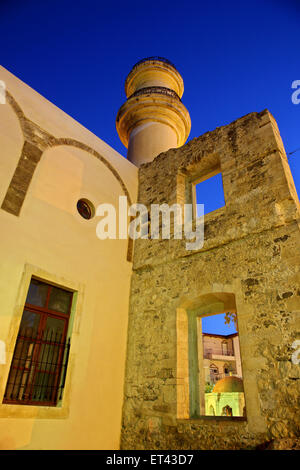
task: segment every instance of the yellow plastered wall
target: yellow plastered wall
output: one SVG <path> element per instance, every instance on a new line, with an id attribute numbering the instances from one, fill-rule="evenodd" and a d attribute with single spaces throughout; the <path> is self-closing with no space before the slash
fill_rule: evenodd
<path id="1" fill-rule="evenodd" d="M 0 449 L 119 449 L 127 332 L 127 322 L 130 280 L 132 265 L 127 260 L 127 240 L 99 240 L 96 235 L 96 226 L 100 219 L 96 216 L 90 220 L 83 219 L 75 209 L 78 198 L 88 198 L 96 207 L 101 203 L 112 203 L 117 209 L 119 196 L 124 196 L 124 190 L 113 172 L 118 174 L 126 186 L 132 202 L 136 202 L 137 186 L 137 168 L 82 126 L 4 69 L 0 67 L 0 77 L 26 117 L 56 138 L 74 139 L 95 150 L 109 165 L 105 164 L 87 151 L 67 145 L 49 147 L 44 151 L 33 176 L 19 216 L 13 215 L 0 208 L 0 340 L 6 343 L 6 364 L 0 364 Z M 51 407 L 1 404 L 29 283 L 32 275 L 78 292 L 74 315 L 69 363 L 64 394 L 61 406 Z M 24 140 L 18 117 L 8 103 L 0 105 L 0 189 L 1 205 L 20 157 Z"/>

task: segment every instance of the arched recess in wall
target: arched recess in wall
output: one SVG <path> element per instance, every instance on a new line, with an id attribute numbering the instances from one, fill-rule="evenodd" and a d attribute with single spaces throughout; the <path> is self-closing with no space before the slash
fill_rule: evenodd
<path id="1" fill-rule="evenodd" d="M 127 197 L 129 206 L 132 204 L 130 195 L 126 186 L 119 174 L 113 166 L 98 152 L 86 144 L 83 143 L 74 139 L 68 138 L 59 138 L 55 139 L 51 145 L 51 147 L 62 145 L 66 145 L 75 147 L 85 151 L 94 156 L 107 167 L 118 181 L 124 193 Z"/>
<path id="2" fill-rule="evenodd" d="M 236 312 L 236 305 L 234 293 L 220 292 L 218 293 L 207 293 L 191 300 L 183 300 L 177 310 L 176 328 L 177 334 L 177 418 L 186 419 L 200 416 L 199 390 L 198 369 L 198 348 L 197 325 L 197 318 L 208 316 L 225 312 Z"/>
<path id="3" fill-rule="evenodd" d="M 98 152 L 86 144 L 83 143 L 74 139 L 68 138 L 60 138 L 55 140 L 51 146 L 52 147 L 63 145 L 72 146 L 79 149 L 83 150 L 97 158 L 101 162 L 110 170 L 119 183 L 127 199 L 129 207 L 132 203 L 132 201 L 129 192 L 125 184 L 119 174 L 113 166 Z M 129 237 L 128 239 L 127 258 L 128 261 L 132 261 L 133 247 L 133 240 Z"/>
<path id="4" fill-rule="evenodd" d="M 225 374 L 223 375 L 229 375 L 229 373 L 233 371 L 233 369 L 232 365 L 228 362 L 229 363 L 225 363 L 223 366 L 223 371 L 221 371 Z"/>
<path id="5" fill-rule="evenodd" d="M 132 204 L 131 198 L 128 190 L 120 175 L 110 162 L 94 149 L 86 144 L 71 138 L 56 138 L 52 135 L 38 126 L 27 118 L 24 114 L 21 108 L 10 93 L 6 90 L 7 101 L 15 113 L 19 120 L 23 135 L 24 143 L 20 158 L 5 195 L 1 207 L 2 209 L 14 215 L 18 216 L 20 212 L 36 167 L 42 156 L 43 152 L 46 148 L 62 145 L 67 145 L 75 147 L 85 151 L 92 155 L 105 165 L 118 181 L 128 201 L 128 205 Z M 133 240 L 128 238 L 127 260 L 132 262 Z"/>
<path id="6" fill-rule="evenodd" d="M 219 374 L 219 368 L 213 363 L 211 363 L 209 367 L 211 375 L 215 375 Z"/>

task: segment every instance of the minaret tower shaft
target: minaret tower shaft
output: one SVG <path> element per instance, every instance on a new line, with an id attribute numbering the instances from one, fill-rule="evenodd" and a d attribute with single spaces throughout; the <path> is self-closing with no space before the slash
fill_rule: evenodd
<path id="1" fill-rule="evenodd" d="M 183 81 L 181 76 L 173 65 L 168 60 L 158 57 L 151 57 L 139 61 L 132 69 L 125 82 L 125 92 L 128 100 L 121 106 L 116 121 L 117 131 L 122 142 L 128 149 L 127 158 L 137 166 L 152 161 L 159 153 L 182 146 L 187 140 L 191 127 L 191 120 L 188 112 L 181 100 L 184 89 Z"/>

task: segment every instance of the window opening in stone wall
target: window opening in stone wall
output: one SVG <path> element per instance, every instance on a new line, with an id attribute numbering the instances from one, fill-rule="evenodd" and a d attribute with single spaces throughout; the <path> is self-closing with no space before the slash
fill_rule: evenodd
<path id="1" fill-rule="evenodd" d="M 224 196 L 222 175 L 223 174 L 219 173 L 209 178 L 194 184 L 194 190 L 195 194 L 194 196 L 194 200 L 196 204 L 204 204 L 204 214 L 206 214 L 225 206 L 225 200 Z M 197 216 L 201 216 L 198 213 Z"/>
<path id="2" fill-rule="evenodd" d="M 203 317 L 197 317 L 198 362 L 199 378 L 199 406 L 200 416 L 246 417 L 246 413 L 241 358 L 238 334 L 236 316 L 235 314 L 225 313 Z"/>
<path id="3" fill-rule="evenodd" d="M 12 404 L 55 406 L 61 398 L 64 386 L 70 347 L 70 341 L 67 337 L 67 333 L 71 310 L 73 292 L 48 284 L 36 279 L 32 279 L 29 288 L 17 338 L 7 383 L 3 403 Z"/>

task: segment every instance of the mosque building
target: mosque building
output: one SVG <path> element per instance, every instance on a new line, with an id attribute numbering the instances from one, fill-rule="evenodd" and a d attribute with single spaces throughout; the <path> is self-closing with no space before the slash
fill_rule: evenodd
<path id="1" fill-rule="evenodd" d="M 126 99 L 115 116 L 118 136 L 128 149 L 127 159 L 1 66 L 0 71 L 0 222 L 1 226 L 0 265 L 0 448 L 37 450 L 88 449 L 251 449 L 274 442 L 287 448 L 299 441 L 299 365 L 295 357 L 300 322 L 299 260 L 299 202 L 285 151 L 275 119 L 268 110 L 251 113 L 187 142 L 192 121 L 182 101 L 184 86 L 182 76 L 171 62 L 161 57 L 151 57 L 140 61 L 132 68 L 125 82 Z M 196 186 L 219 174 L 223 185 L 225 205 L 204 215 L 204 242 L 189 248 L 190 234 L 197 236 Z M 150 237 L 155 221 L 152 215 L 143 222 L 140 237 L 129 237 L 127 229 L 133 221 L 136 202 L 150 211 L 153 206 L 174 207 L 190 228 L 180 237 L 175 229 L 177 218 L 161 214 L 157 227 L 161 234 L 169 217 L 170 237 Z M 238 324 L 238 333 L 223 335 L 202 333 L 202 318 L 226 312 L 234 315 Z M 192 208 L 191 220 L 184 209 L 188 206 Z M 105 206 L 109 214 L 103 223 Z"/>

